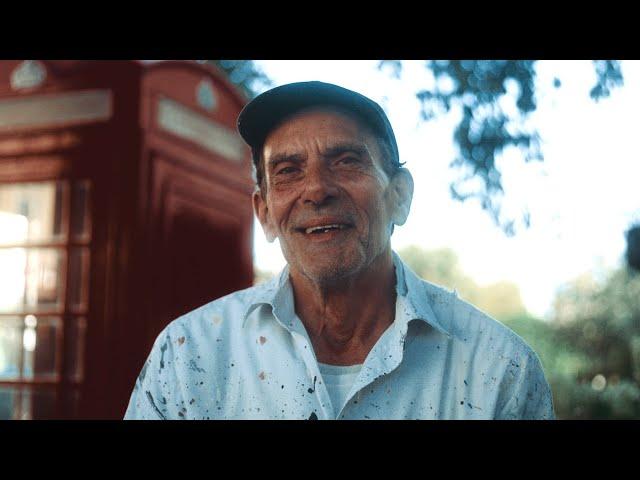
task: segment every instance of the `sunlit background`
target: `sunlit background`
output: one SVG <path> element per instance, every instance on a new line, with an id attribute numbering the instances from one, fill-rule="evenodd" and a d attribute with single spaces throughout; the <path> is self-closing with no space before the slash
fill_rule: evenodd
<path id="1" fill-rule="evenodd" d="M 640 103 L 640 62 L 623 62 L 625 86 L 613 91 L 611 97 L 596 103 L 588 96 L 596 77 L 591 62 L 541 61 L 538 65 L 538 107 L 531 120 L 543 140 L 544 162 L 526 164 L 518 158 L 519 152 L 511 151 L 501 163 L 507 208 L 514 211 L 527 207 L 531 215 L 531 227 L 512 238 L 505 236 L 475 202 L 461 203 L 450 198 L 449 185 L 456 172 L 448 166 L 455 156 L 453 129 L 460 116 L 454 113 L 426 122 L 421 121 L 415 93 L 431 80 L 421 62 L 406 62 L 401 81 L 376 68 L 378 61 L 263 61 L 256 62 L 276 85 L 315 79 L 340 85 L 368 96 L 383 106 L 394 128 L 403 162 L 415 178 L 415 195 L 408 223 L 396 230 L 392 241 L 395 250 L 412 245 L 428 249 L 448 248 L 456 253 L 463 271 L 481 285 L 507 280 L 517 284 L 527 311 L 545 319 L 551 315 L 554 296 L 560 286 L 585 272 L 617 267 L 621 262 L 625 247 L 624 232 L 640 211 L 640 202 L 633 201 L 640 173 L 635 120 Z M 261 230 L 256 223 L 255 262 L 260 270 L 277 271 L 285 264 L 278 245 L 267 243 Z M 562 78 L 561 88 L 553 87 L 554 77 Z"/>
<path id="2" fill-rule="evenodd" d="M 507 236 L 475 199 L 462 202 L 452 199 L 449 186 L 459 172 L 449 166 L 456 155 L 454 130 L 462 115 L 454 109 L 423 122 L 416 92 L 435 86 L 434 76 L 422 61 L 404 61 L 399 79 L 376 61 L 258 61 L 254 63 L 276 86 L 294 81 L 321 80 L 355 90 L 382 104 L 395 130 L 401 158 L 415 178 L 415 192 L 409 221 L 393 233 L 392 246 L 423 277 L 452 289 L 522 335 L 540 355 L 553 391 L 559 418 L 640 417 L 640 310 L 639 303 L 640 283 L 625 265 L 625 232 L 640 219 L 640 203 L 637 186 L 640 174 L 637 145 L 637 112 L 640 107 L 640 62 L 621 61 L 624 84 L 612 89 L 609 96 L 596 101 L 589 95 L 598 77 L 591 61 L 536 61 L 535 96 L 538 108 L 524 122 L 539 133 L 544 162 L 525 162 L 523 152 L 516 148 L 506 149 L 495 162 L 502 174 L 504 213 L 515 217 L 528 211 L 531 226 L 519 228 L 514 236 Z M 259 279 L 267 278 L 286 264 L 277 242 L 269 244 L 257 222 L 255 226 L 254 259 Z M 518 90 L 507 84 L 507 95 L 500 102 L 506 111 L 514 114 Z"/>
<path id="3" fill-rule="evenodd" d="M 386 111 L 396 133 L 401 159 L 414 176 L 415 190 L 409 221 L 392 236 L 392 247 L 423 278 L 452 290 L 522 336 L 539 356 L 552 389 L 558 419 L 640 418 L 640 273 L 632 267 L 627 231 L 636 236 L 636 264 L 640 264 L 640 226 L 640 198 L 637 187 L 640 171 L 636 144 L 637 114 L 640 104 L 640 61 L 584 61 L 281 61 L 201 60 L 217 66 L 213 74 L 226 76 L 239 87 L 237 104 L 272 87 L 295 81 L 322 80 L 355 90 L 377 101 Z M 62 376 L 62 340 L 67 334 L 64 374 L 68 381 L 83 382 L 91 269 L 105 267 L 91 259 L 92 225 L 100 222 L 89 215 L 93 179 L 0 182 L 0 418 L 34 418 L 32 386 L 42 382 L 55 386 Z M 246 275 L 235 280 L 246 287 L 251 281 L 250 241 L 238 242 L 236 235 L 209 225 L 210 230 L 199 228 L 205 215 L 195 223 L 177 223 L 185 243 L 171 249 L 172 256 L 186 251 L 205 233 L 212 235 L 198 244 L 202 250 L 166 264 L 181 267 L 182 278 L 168 267 L 160 277 L 177 281 L 165 290 L 149 290 L 135 298 L 178 292 L 180 284 L 187 293 L 209 299 L 216 288 L 234 289 L 230 275 L 246 269 Z M 212 150 L 202 163 L 211 166 L 210 154 L 238 151 L 240 141 L 229 120 L 226 151 L 220 137 L 221 128 L 214 120 L 214 90 L 209 80 L 197 83 L 197 105 L 179 107 L 182 114 L 174 119 L 171 143 L 188 140 Z M 254 220 L 253 258 L 256 282 L 265 281 L 286 265 L 277 242 L 268 244 L 259 224 Z M 40 102 L 41 115 L 57 117 L 76 110 L 61 106 L 75 97 L 82 112 L 88 106 L 98 123 L 110 115 L 106 98 L 98 97 L 87 103 L 85 94 L 67 93 L 45 108 L 37 89 L 31 101 Z M 26 61 L 16 66 L 11 79 L 29 90 L 42 84 L 47 72 L 42 63 Z M 54 131 L 38 140 L 68 147 L 79 138 L 74 132 Z M 20 123 L 24 111 L 11 99 L 4 99 L 4 120 Z M 203 262 L 203 252 L 222 252 L 224 259 L 210 255 L 212 268 L 194 275 Z M 208 272 L 215 268 L 229 273 L 219 286 Z M 461 85 L 465 85 L 459 99 L 437 103 Z M 204 197 L 194 197 L 194 208 L 217 207 Z M 99 63 L 109 72 L 131 65 Z M 495 151 L 489 149 L 507 137 L 514 141 Z M 154 328 L 171 320 L 153 314 Z M 0 157 L 15 147 L 10 134 Z M 477 198 L 455 198 L 491 187 Z M 249 204 L 237 203 L 246 207 L 245 226 L 251 225 Z M 246 198 L 252 189 L 245 163 Z M 41 405 L 53 405 L 49 390 Z M 85 62 L 70 61 L 78 73 Z M 245 245 L 241 269 L 238 245 Z M 206 190 L 217 192 L 220 185 L 212 182 Z M 464 174 L 471 174 L 466 185 L 459 182 Z M 156 62 L 140 61 L 146 69 Z M 118 395 L 129 395 L 129 384 Z M 209 126 L 194 133 L 193 126 Z"/>

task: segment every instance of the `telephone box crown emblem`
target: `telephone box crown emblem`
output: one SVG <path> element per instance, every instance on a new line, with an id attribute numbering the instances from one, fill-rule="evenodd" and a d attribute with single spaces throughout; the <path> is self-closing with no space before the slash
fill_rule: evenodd
<path id="1" fill-rule="evenodd" d="M 45 81 L 47 73 L 46 69 L 42 63 L 36 60 L 25 60 L 17 66 L 13 72 L 12 72 L 10 81 L 12 89 L 17 90 L 33 88 L 40 86 Z"/>

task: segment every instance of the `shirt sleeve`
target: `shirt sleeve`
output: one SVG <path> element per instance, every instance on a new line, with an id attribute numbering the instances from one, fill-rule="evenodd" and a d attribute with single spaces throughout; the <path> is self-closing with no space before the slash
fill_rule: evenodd
<path id="1" fill-rule="evenodd" d="M 164 420 L 173 418 L 172 405 L 177 403 L 175 399 L 179 392 L 179 386 L 176 381 L 175 370 L 172 360 L 173 356 L 173 348 L 170 336 L 166 328 L 157 338 L 148 357 L 143 366 L 135 384 L 124 418 L 126 420 Z"/>
<path id="2" fill-rule="evenodd" d="M 498 408 L 496 419 L 505 420 L 555 420 L 551 390 L 545 378 L 541 363 L 535 352 L 529 351 L 521 365 L 512 364 L 505 374 L 505 376 L 514 380 L 505 382 L 504 402 L 502 407 Z"/>

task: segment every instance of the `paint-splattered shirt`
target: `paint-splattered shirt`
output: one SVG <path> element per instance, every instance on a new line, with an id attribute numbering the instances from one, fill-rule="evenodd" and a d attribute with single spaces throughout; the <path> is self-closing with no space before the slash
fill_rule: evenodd
<path id="1" fill-rule="evenodd" d="M 295 313 L 293 295 L 287 268 L 271 281 L 217 299 L 173 321 L 159 335 L 135 385 L 124 419 L 554 419 L 551 393 L 538 358 L 528 345 L 512 331 L 448 291 L 420 279 L 394 254 L 397 296 L 395 320 L 370 351 L 343 405 L 334 405 L 324 383 L 308 336 L 302 323 Z"/>

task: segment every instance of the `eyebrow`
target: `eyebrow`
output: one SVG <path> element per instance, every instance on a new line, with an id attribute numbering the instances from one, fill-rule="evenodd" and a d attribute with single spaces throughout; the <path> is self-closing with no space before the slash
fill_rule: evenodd
<path id="1" fill-rule="evenodd" d="M 365 145 L 358 143 L 344 142 L 339 143 L 329 147 L 323 152 L 323 156 L 328 157 L 335 157 L 347 152 L 355 153 L 362 156 L 368 155 L 368 151 Z"/>

